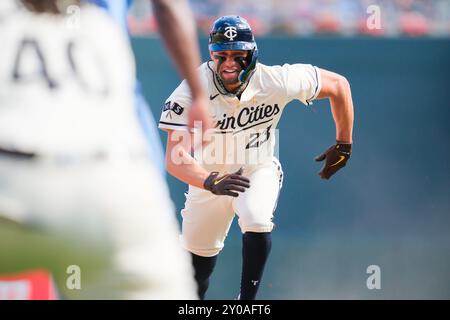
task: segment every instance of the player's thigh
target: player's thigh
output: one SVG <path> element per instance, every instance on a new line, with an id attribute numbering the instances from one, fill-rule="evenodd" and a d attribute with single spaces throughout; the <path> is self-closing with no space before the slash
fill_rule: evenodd
<path id="1" fill-rule="evenodd" d="M 185 207 L 182 211 L 183 222 L 182 223 L 182 234 L 181 238 L 182 244 L 187 250 L 197 255 L 208 257 L 217 255 L 224 246 L 224 242 L 230 228 L 234 216 L 234 212 L 231 205 L 231 197 L 227 196 L 217 196 L 208 192 L 204 192 L 201 196 L 197 195 L 192 197 L 189 194 L 185 203 Z"/>
<path id="2" fill-rule="evenodd" d="M 248 232 L 270 232 L 273 228 L 273 224 L 272 220 L 281 187 L 282 175 L 281 167 L 278 162 L 275 162 L 258 168 L 249 174 L 251 187 L 234 199 L 233 206 L 239 218 L 239 225 L 243 233 Z"/>

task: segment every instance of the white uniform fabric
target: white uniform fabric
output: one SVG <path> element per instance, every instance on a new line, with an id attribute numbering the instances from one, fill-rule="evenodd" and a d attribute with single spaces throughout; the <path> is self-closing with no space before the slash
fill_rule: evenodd
<path id="1" fill-rule="evenodd" d="M 81 8 L 81 20 L 78 28 L 68 28 L 69 17 L 33 14 L 21 7 L 13 6 L 8 8 L 8 15 L 0 15 L 0 38 L 2 42 L 2 58 L 0 62 L 0 149 L 34 153 L 34 157 L 26 158 L 0 151 L 0 217 L 24 227 L 62 235 L 60 241 L 88 242 L 92 248 L 111 248 L 110 266 L 91 277 L 82 277 L 82 289 L 77 297 L 92 299 L 197 299 L 196 288 L 189 256 L 180 246 L 178 240 L 178 226 L 165 182 L 148 159 L 145 141 L 139 126 L 134 107 L 135 68 L 131 50 L 125 36 L 115 23 L 99 9 L 88 5 Z M 82 275 L 91 274 L 81 266 Z M 66 280 L 56 279 L 61 286 Z"/>
<path id="2" fill-rule="evenodd" d="M 321 80 L 318 68 L 308 64 L 298 64 L 278 66 L 269 66 L 259 63 L 240 99 L 222 94 L 214 74 L 214 63 L 210 61 L 200 65 L 199 71 L 203 84 L 210 96 L 212 117 L 216 120 L 215 133 L 210 137 L 211 143 L 203 149 L 194 151 L 194 157 L 208 172 L 217 171 L 223 174 L 237 171 L 240 167 L 244 168 L 243 175 L 249 178 L 251 187 L 237 197 L 217 196 L 205 190 L 190 185 L 186 198 L 185 207 L 182 211 L 183 221 L 181 240 L 185 248 L 199 256 L 215 256 L 223 247 L 223 243 L 235 213 L 239 216 L 239 224 L 242 232 L 270 232 L 273 227 L 273 214 L 281 187 L 282 177 L 281 166 L 274 155 L 277 134 L 275 130 L 285 106 L 295 98 L 308 106 L 317 97 L 321 89 Z M 185 109 L 190 107 L 191 97 L 186 81 L 183 81 L 167 99 L 160 118 L 159 127 L 166 130 L 187 130 L 187 113 Z"/>
<path id="3" fill-rule="evenodd" d="M 0 146 L 44 154 L 89 154 L 101 152 L 122 154 L 146 152 L 146 145 L 139 126 L 136 126 L 136 115 L 130 111 L 129 105 L 134 103 L 135 67 L 132 53 L 125 34 L 101 10 L 87 5 L 80 14 L 77 28 L 75 17 L 69 15 L 64 18 L 48 14 L 36 15 L 19 8 L 9 13 L 1 19 L 0 37 L 2 41 L 2 59 L 0 59 L 0 90 Z"/>

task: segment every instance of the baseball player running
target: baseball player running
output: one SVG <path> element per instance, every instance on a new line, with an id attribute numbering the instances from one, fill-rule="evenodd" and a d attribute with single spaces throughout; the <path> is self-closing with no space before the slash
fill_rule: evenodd
<path id="1" fill-rule="evenodd" d="M 84 1 L 36 0 L 6 0 L 0 7 L 0 37 L 4 46 L 0 67 L 0 275 L 42 269 L 50 271 L 64 298 L 105 299 L 196 299 L 197 294 L 189 255 L 179 246 L 177 223 L 165 181 L 148 154 L 148 145 L 136 116 L 135 66 L 132 52 L 126 35 L 104 11 Z M 165 39 L 171 41 L 184 33 L 188 42 L 182 75 L 189 78 L 198 104 L 207 104 L 206 95 L 198 80 L 193 25 L 190 20 L 181 20 L 180 10 L 187 7 L 174 8 L 173 1 L 155 1 L 155 13 L 161 18 L 175 17 L 175 25 L 187 23 L 183 31 L 167 29 Z M 22 298 L 30 297 L 35 289 L 19 281 L 20 288 L 11 288 Z M 70 5 L 81 14 L 79 23 L 64 14 Z M 1 280 L 0 287 L 5 288 Z"/>
<path id="2" fill-rule="evenodd" d="M 169 136 L 166 153 L 166 162 L 169 173 L 190 185 L 183 211 L 181 243 L 192 255 L 199 295 L 203 299 L 209 284 L 209 279 L 235 214 L 239 217 L 239 225 L 243 234 L 243 259 L 240 294 L 240 299 L 255 299 L 271 247 L 272 220 L 283 178 L 281 165 L 274 156 L 275 136 L 274 132 L 286 104 L 295 99 L 308 106 L 316 99 L 329 98 L 336 128 L 336 142 L 315 160 L 326 162 L 319 173 L 321 178 L 328 179 L 346 164 L 351 155 L 353 118 L 353 107 L 349 82 L 342 76 L 308 64 L 289 64 L 268 66 L 258 62 L 258 51 L 251 28 L 244 18 L 237 16 L 224 16 L 214 22 L 209 37 L 209 48 L 211 60 L 201 65 L 199 72 L 212 103 L 210 111 L 215 121 L 215 131 L 203 138 L 210 142 L 201 150 L 196 149 L 191 153 L 192 144 L 196 134 L 186 131 L 187 119 L 184 110 L 189 108 L 191 97 L 185 81 L 180 84 L 167 100 L 160 118 L 159 127 L 167 131 Z"/>

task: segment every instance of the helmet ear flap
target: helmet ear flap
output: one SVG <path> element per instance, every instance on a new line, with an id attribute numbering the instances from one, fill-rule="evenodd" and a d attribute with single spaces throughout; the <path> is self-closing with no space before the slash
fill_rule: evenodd
<path id="1" fill-rule="evenodd" d="M 256 46 L 249 52 L 249 53 L 246 59 L 247 65 L 245 69 L 240 72 L 239 77 L 239 81 L 241 82 L 245 82 L 250 76 L 254 71 L 255 69 L 258 56 L 258 50 Z"/>

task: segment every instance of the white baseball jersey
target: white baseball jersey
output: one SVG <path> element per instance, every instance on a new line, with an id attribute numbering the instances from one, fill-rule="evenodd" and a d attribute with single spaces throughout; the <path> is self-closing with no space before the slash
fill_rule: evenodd
<path id="1" fill-rule="evenodd" d="M 311 65 L 299 64 L 276 66 L 268 66 L 258 62 L 255 72 L 250 79 L 247 88 L 243 91 L 240 101 L 237 97 L 223 95 L 215 77 L 213 61 L 209 61 L 201 65 L 199 69 L 200 75 L 211 101 L 211 116 L 216 120 L 215 133 L 211 138 L 211 143 L 201 152 L 196 152 L 195 157 L 207 171 L 218 171 L 224 173 L 236 170 L 242 165 L 249 166 L 262 164 L 272 161 L 276 139 L 275 130 L 285 106 L 294 99 L 298 99 L 307 106 L 316 98 L 321 89 L 321 81 L 318 68 Z M 192 102 L 188 84 L 184 80 L 170 96 L 166 101 L 159 123 L 160 129 L 186 130 L 187 121 L 187 110 Z"/>
<path id="2" fill-rule="evenodd" d="M 0 15 L 0 38 L 2 42 L 2 55 L 0 62 L 0 147 L 43 154 L 75 154 L 144 152 L 145 148 L 144 139 L 136 118 L 135 110 L 129 106 L 134 104 L 135 67 L 133 57 L 125 35 L 113 21 L 102 11 L 91 6 L 83 7 L 81 11 L 63 16 L 33 14 L 17 5 L 3 10 L 7 12 Z"/>
<path id="3" fill-rule="evenodd" d="M 235 214 L 239 215 L 239 225 L 242 232 L 271 232 L 274 225 L 272 221 L 283 179 L 282 167 L 274 156 L 276 137 L 275 130 L 285 106 L 295 98 L 308 105 L 318 96 L 321 89 L 320 71 L 312 65 L 300 64 L 277 66 L 268 66 L 258 63 L 246 89 L 242 93 L 241 98 L 223 95 L 214 73 L 214 62 L 206 62 L 199 69 L 201 78 L 211 101 L 211 115 L 216 121 L 215 132 L 209 145 L 199 152 L 194 153 L 195 159 L 208 171 L 218 171 L 222 174 L 238 170 L 241 165 L 244 169 L 243 175 L 249 178 L 251 186 L 235 198 L 228 196 L 217 196 L 206 190 L 191 186 L 186 196 L 185 206 L 181 213 L 183 217 L 181 243 L 187 250 L 201 256 L 213 256 L 218 254 L 222 248 Z M 188 108 L 191 102 L 190 90 L 184 80 L 167 100 L 162 113 L 159 125 L 160 129 L 186 130 Z"/>

